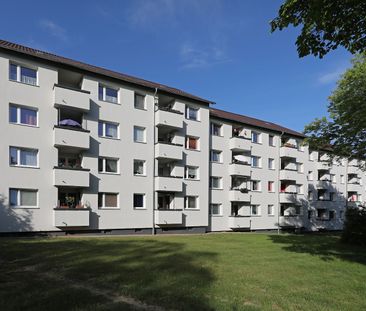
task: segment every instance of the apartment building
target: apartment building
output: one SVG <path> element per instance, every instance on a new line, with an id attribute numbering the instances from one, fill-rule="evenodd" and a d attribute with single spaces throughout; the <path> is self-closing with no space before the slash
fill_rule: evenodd
<path id="1" fill-rule="evenodd" d="M 300 133 L 272 123 L 211 108 L 210 101 L 171 87 L 125 75 L 5 41 L 0 41 L 0 129 L 3 147 L 0 151 L 0 232 L 46 232 L 157 233 L 174 230 L 197 232 L 243 230 L 274 230 L 278 229 L 337 230 L 342 228 L 345 208 L 362 203 L 365 176 L 355 160 L 329 164 L 326 151 L 310 151 L 303 143 L 304 136 Z"/>

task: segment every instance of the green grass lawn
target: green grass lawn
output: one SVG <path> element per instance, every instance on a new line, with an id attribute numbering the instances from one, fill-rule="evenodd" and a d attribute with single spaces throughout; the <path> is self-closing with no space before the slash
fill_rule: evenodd
<path id="1" fill-rule="evenodd" d="M 141 237 L 69 238 L 32 238 L 26 239 L 0 238 L 0 310 L 135 310 L 136 308 L 123 301 L 111 299 L 120 295 L 131 297 L 147 304 L 175 310 L 366 310 L 366 249 L 340 244 L 338 235 L 207 234 L 209 235 Z M 107 295 L 98 294 L 98 289 Z"/>

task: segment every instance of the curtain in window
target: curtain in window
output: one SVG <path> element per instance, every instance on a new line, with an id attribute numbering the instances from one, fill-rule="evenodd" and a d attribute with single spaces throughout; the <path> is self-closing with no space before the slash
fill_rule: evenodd
<path id="1" fill-rule="evenodd" d="M 105 197 L 105 207 L 117 207 L 117 194 L 107 194 L 106 192 Z"/>
<path id="2" fill-rule="evenodd" d="M 23 206 L 36 206 L 37 204 L 37 192 L 35 191 L 25 190 L 21 190 L 20 193 L 20 205 Z"/>
<path id="3" fill-rule="evenodd" d="M 37 83 L 37 71 L 29 68 L 23 67 L 21 67 L 21 82 L 33 85 L 36 85 Z"/>
<path id="4" fill-rule="evenodd" d="M 117 138 L 117 126 L 113 124 L 106 124 L 105 129 L 105 135 L 109 137 Z"/>
<path id="5" fill-rule="evenodd" d="M 106 88 L 105 90 L 106 94 L 106 98 L 104 98 L 108 101 L 116 103 L 118 99 L 118 91 L 110 88 Z"/>
<path id="6" fill-rule="evenodd" d="M 136 94 L 135 97 L 135 107 L 140 109 L 144 109 L 145 107 L 145 97 L 141 95 Z"/>
<path id="7" fill-rule="evenodd" d="M 189 139 L 188 144 L 189 142 L 189 149 L 197 149 L 197 139 L 193 138 L 187 138 Z"/>
<path id="8" fill-rule="evenodd" d="M 33 166 L 37 166 L 37 151 L 33 150 L 20 150 L 20 164 L 22 165 Z"/>
<path id="9" fill-rule="evenodd" d="M 22 124 L 26 124 L 36 126 L 37 124 L 37 113 L 36 111 L 24 108 L 21 108 L 21 122 Z"/>
<path id="10" fill-rule="evenodd" d="M 106 172 L 111 172 L 116 173 L 117 171 L 117 161 L 115 160 L 108 159 L 104 160 L 106 161 Z"/>

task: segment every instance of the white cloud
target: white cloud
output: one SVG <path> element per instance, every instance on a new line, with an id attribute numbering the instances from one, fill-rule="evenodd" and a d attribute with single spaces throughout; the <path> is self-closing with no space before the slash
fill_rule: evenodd
<path id="1" fill-rule="evenodd" d="M 341 76 L 346 70 L 349 66 L 348 64 L 342 64 L 342 65 L 329 72 L 319 75 L 318 79 L 318 83 L 323 85 L 327 84 L 331 84 L 337 82 L 340 78 Z"/>
<path id="2" fill-rule="evenodd" d="M 63 41 L 68 41 L 68 36 L 66 30 L 62 27 L 58 25 L 52 21 L 50 20 L 44 19 L 42 20 L 41 20 L 39 24 L 40 24 L 41 28 L 48 32 L 50 35 Z"/>

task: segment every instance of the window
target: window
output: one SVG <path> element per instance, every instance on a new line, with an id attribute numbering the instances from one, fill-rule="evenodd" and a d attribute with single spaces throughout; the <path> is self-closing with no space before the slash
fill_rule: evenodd
<path id="1" fill-rule="evenodd" d="M 268 161 L 268 168 L 271 169 L 275 169 L 275 160 L 273 158 L 269 158 Z"/>
<path id="2" fill-rule="evenodd" d="M 31 85 L 37 85 L 37 70 L 26 67 L 19 65 L 10 63 L 9 75 L 9 79 L 15 81 Z"/>
<path id="3" fill-rule="evenodd" d="M 274 181 L 268 181 L 268 192 L 274 192 Z"/>
<path id="4" fill-rule="evenodd" d="M 331 174 L 330 176 L 331 180 L 332 183 L 336 183 L 336 175 L 335 174 Z"/>
<path id="5" fill-rule="evenodd" d="M 11 123 L 27 125 L 32 126 L 37 126 L 38 124 L 38 120 L 37 116 L 38 114 L 36 109 L 29 108 L 13 105 L 11 104 L 9 107 L 9 122 Z"/>
<path id="6" fill-rule="evenodd" d="M 198 121 L 199 119 L 198 113 L 198 109 L 187 106 L 186 109 L 186 119 L 194 120 Z"/>
<path id="7" fill-rule="evenodd" d="M 253 131 L 251 133 L 251 141 L 254 143 L 260 143 L 260 133 Z"/>
<path id="8" fill-rule="evenodd" d="M 222 153 L 221 151 L 215 150 L 211 150 L 210 155 L 210 161 L 213 162 L 221 163 L 222 161 L 222 156 L 221 158 Z"/>
<path id="9" fill-rule="evenodd" d="M 252 156 L 251 159 L 251 166 L 253 167 L 257 167 L 257 168 L 261 167 L 261 163 L 260 163 L 261 161 L 260 160 L 261 158 L 257 156 Z"/>
<path id="10" fill-rule="evenodd" d="M 221 132 L 222 126 L 219 124 L 215 123 L 211 123 L 211 135 L 216 136 L 222 136 Z"/>
<path id="11" fill-rule="evenodd" d="M 11 207 L 18 207 L 33 208 L 37 207 L 37 202 L 38 190 L 20 189 L 11 188 L 10 190 L 9 188 L 9 203 Z"/>
<path id="12" fill-rule="evenodd" d="M 194 166 L 186 166 L 185 169 L 185 178 L 188 179 L 192 179 L 197 180 L 199 179 L 198 172 L 198 167 Z"/>
<path id="13" fill-rule="evenodd" d="M 222 189 L 222 178 L 220 177 L 210 177 L 210 188 L 213 189 Z"/>
<path id="14" fill-rule="evenodd" d="M 134 175 L 141 176 L 142 176 L 146 175 L 145 168 L 145 161 L 143 160 L 134 160 L 134 168 L 133 166 L 134 171 Z"/>
<path id="15" fill-rule="evenodd" d="M 269 216 L 273 216 L 274 214 L 274 205 L 271 204 L 267 206 L 267 212 Z"/>
<path id="16" fill-rule="evenodd" d="M 198 198 L 195 196 L 186 196 L 185 199 L 185 208 L 188 209 L 197 209 L 198 207 Z"/>
<path id="17" fill-rule="evenodd" d="M 199 149 L 199 145 L 198 143 L 199 139 L 195 137 L 189 136 L 187 136 L 186 139 L 186 149 L 194 150 L 198 150 Z"/>
<path id="18" fill-rule="evenodd" d="M 214 216 L 218 216 L 222 215 L 222 205 L 220 204 L 210 204 L 210 214 Z"/>
<path id="19" fill-rule="evenodd" d="M 256 216 L 260 215 L 260 206 L 258 205 L 251 205 L 251 214 L 252 216 Z"/>
<path id="20" fill-rule="evenodd" d="M 136 194 L 135 192 L 133 199 L 134 208 L 137 209 L 145 209 L 145 195 L 143 194 Z"/>
<path id="21" fill-rule="evenodd" d="M 118 103 L 118 90 L 107 87 L 100 84 L 99 83 L 99 88 L 98 92 L 99 100 L 114 103 Z"/>
<path id="22" fill-rule="evenodd" d="M 118 159 L 100 157 L 99 159 L 98 166 L 98 171 L 101 173 L 118 173 Z"/>
<path id="23" fill-rule="evenodd" d="M 100 121 L 99 120 L 98 127 L 98 135 L 101 137 L 118 139 L 119 137 L 118 128 L 118 124 L 108 122 Z"/>
<path id="24" fill-rule="evenodd" d="M 254 191 L 260 191 L 261 189 L 260 185 L 260 181 L 254 180 L 251 181 L 251 187 L 252 185 L 251 190 Z"/>
<path id="25" fill-rule="evenodd" d="M 134 106 L 136 109 L 140 109 L 145 110 L 146 108 L 145 101 L 145 97 L 144 95 L 136 94 L 135 92 L 134 102 Z"/>
<path id="26" fill-rule="evenodd" d="M 118 194 L 116 193 L 98 193 L 98 207 L 101 208 L 118 208 Z"/>
<path id="27" fill-rule="evenodd" d="M 144 127 L 134 126 L 134 142 L 142 143 L 146 143 L 146 129 Z"/>
<path id="28" fill-rule="evenodd" d="M 269 135 L 269 146 L 275 146 L 274 136 L 273 135 Z"/>
<path id="29" fill-rule="evenodd" d="M 34 167 L 38 167 L 38 150 L 34 149 L 30 149 L 14 147 L 10 147 L 9 150 L 9 162 L 11 166 L 15 166 Z"/>

